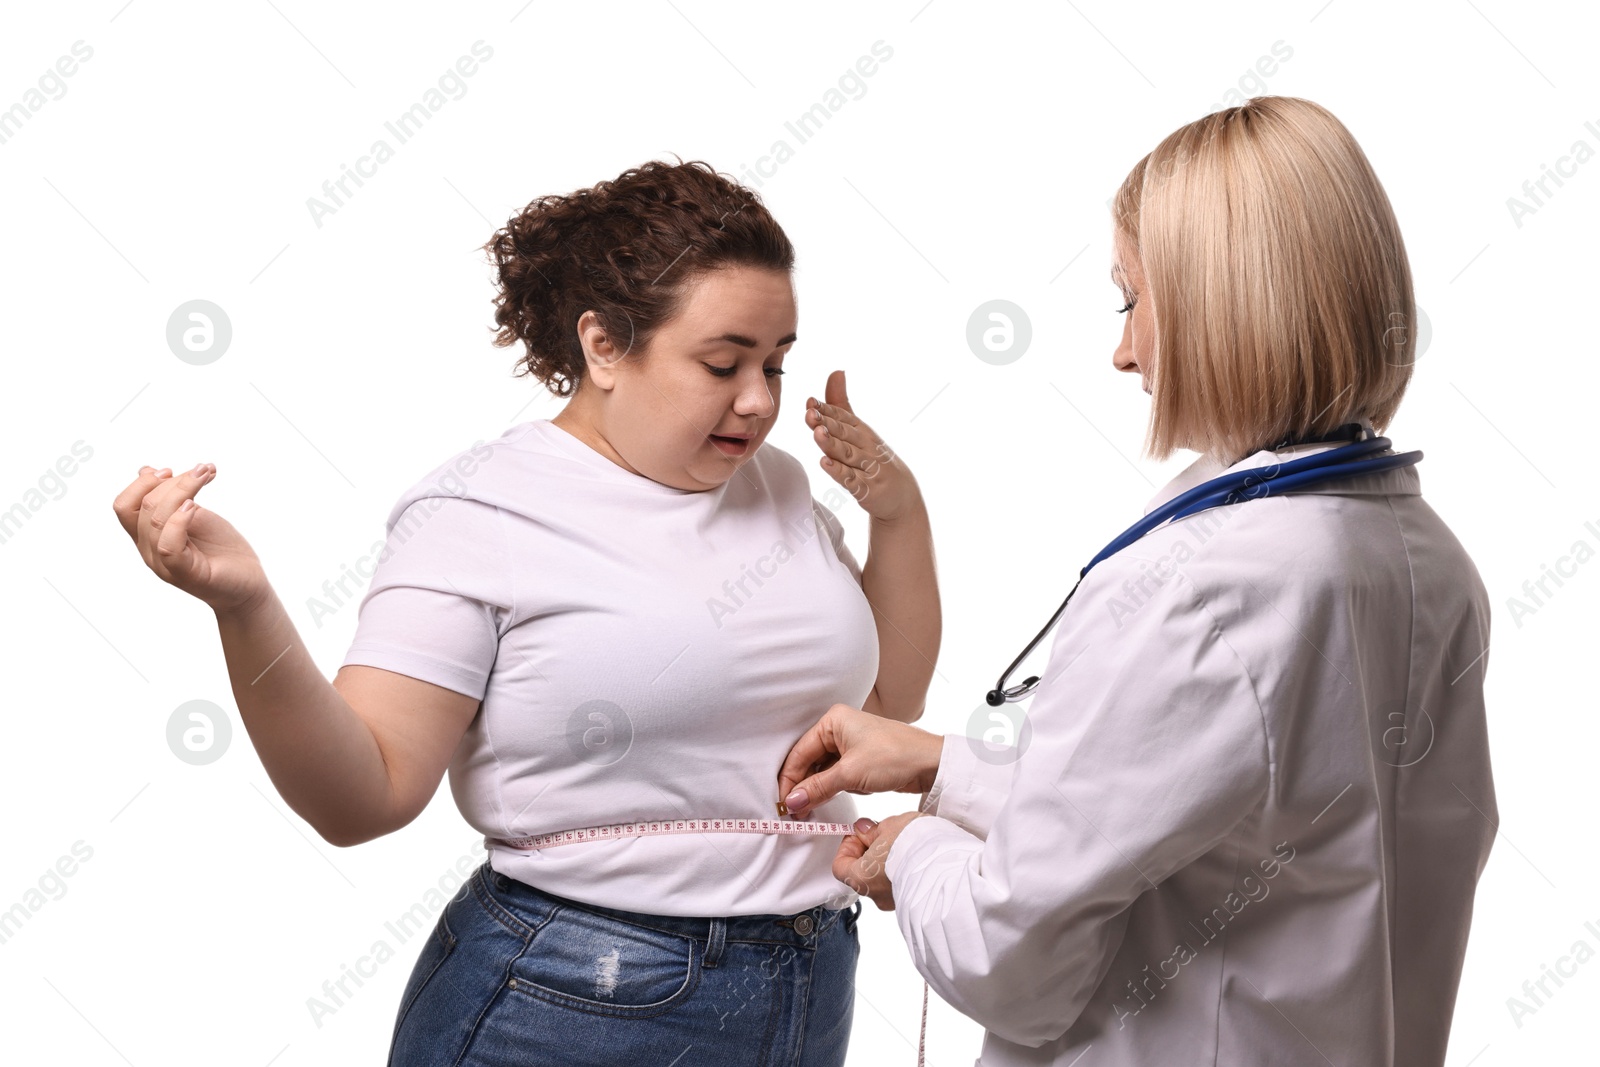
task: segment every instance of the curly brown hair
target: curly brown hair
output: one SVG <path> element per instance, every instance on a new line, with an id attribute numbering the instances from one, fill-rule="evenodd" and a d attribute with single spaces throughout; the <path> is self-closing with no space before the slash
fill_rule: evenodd
<path id="1" fill-rule="evenodd" d="M 511 218 L 483 247 L 496 265 L 499 291 L 494 298 L 497 348 L 521 341 L 528 351 L 518 361 L 515 377 L 533 375 L 558 397 L 569 396 L 584 378 L 585 359 L 575 324 L 585 311 L 594 310 L 603 328 L 626 350 L 646 349 L 658 329 L 681 310 L 692 279 L 725 267 L 744 266 L 789 272 L 794 266 L 794 247 L 755 192 L 716 172 L 708 163 L 679 161 L 676 165 L 654 160 L 572 194 L 540 196 Z"/>

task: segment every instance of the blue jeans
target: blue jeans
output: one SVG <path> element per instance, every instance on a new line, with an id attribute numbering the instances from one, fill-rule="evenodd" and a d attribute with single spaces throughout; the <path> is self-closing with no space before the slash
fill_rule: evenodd
<path id="1" fill-rule="evenodd" d="M 783 1065 L 787 1067 L 838 1067 L 843 1064 L 853 1016 L 860 902 L 843 911 L 817 907 L 798 914 L 715 917 L 659 916 L 597 907 L 558 897 L 497 873 L 485 863 L 469 878 L 442 912 L 419 957 L 402 996 L 388 1062 L 391 1067 L 529 1067 L 543 1064 L 672 1067 Z"/>

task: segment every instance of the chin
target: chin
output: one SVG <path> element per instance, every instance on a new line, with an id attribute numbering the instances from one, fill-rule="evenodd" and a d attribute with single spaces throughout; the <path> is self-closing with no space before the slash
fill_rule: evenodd
<path id="1" fill-rule="evenodd" d="M 690 476 L 710 488 L 720 486 L 733 478 L 743 464 L 744 459 L 727 459 L 727 461 L 698 466 L 688 472 Z"/>

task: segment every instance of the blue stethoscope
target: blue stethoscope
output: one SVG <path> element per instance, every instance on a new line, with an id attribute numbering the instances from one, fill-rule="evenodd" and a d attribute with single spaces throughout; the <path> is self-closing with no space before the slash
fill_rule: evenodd
<path id="1" fill-rule="evenodd" d="M 1392 448 L 1387 437 L 1367 437 L 1368 431 L 1359 423 L 1350 423 L 1323 437 L 1287 438 L 1271 448 L 1275 451 L 1293 445 L 1351 438 L 1353 443 L 1285 463 L 1229 473 L 1196 486 L 1149 513 L 1103 548 L 1081 571 L 1073 588 L 1048 622 L 1006 670 L 985 698 L 990 707 L 1020 700 L 1032 693 L 1041 679 L 1032 675 L 1021 684 L 1006 688 L 1007 679 L 1057 623 L 1085 575 L 1097 564 L 1164 524 L 1213 507 L 1224 506 L 1312 484 L 1415 465 L 1424 457 L 1420 450 L 1390 455 L 1378 455 Z"/>

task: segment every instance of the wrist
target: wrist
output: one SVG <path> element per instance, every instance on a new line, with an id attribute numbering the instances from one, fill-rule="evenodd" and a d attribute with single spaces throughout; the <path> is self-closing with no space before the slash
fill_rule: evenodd
<path id="1" fill-rule="evenodd" d="M 930 526 L 930 519 L 925 503 L 919 491 L 914 490 L 912 499 L 890 516 L 871 515 L 870 520 L 871 527 L 875 529 L 894 530 L 910 527 L 919 527 L 924 528 Z"/>
<path id="2" fill-rule="evenodd" d="M 213 606 L 213 612 L 217 623 L 237 626 L 246 625 L 265 616 L 273 605 L 275 594 L 271 586 L 267 585 L 238 604 L 222 607 Z"/>

